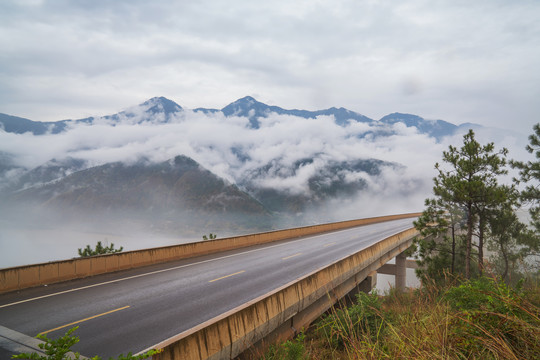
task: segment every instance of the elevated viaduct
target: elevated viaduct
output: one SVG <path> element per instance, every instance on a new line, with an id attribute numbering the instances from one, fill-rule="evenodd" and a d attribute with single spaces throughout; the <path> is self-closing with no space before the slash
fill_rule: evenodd
<path id="1" fill-rule="evenodd" d="M 361 228 L 375 240 L 352 251 L 335 257 L 331 262 L 313 267 L 308 271 L 242 302 L 193 326 L 158 341 L 153 341 L 146 347 L 164 350 L 154 359 L 232 359 L 238 357 L 247 357 L 266 344 L 293 336 L 323 313 L 337 301 L 347 295 L 359 291 L 368 291 L 373 287 L 377 271 L 396 275 L 396 287 L 402 290 L 405 286 L 405 270 L 408 263 L 402 252 L 408 249 L 417 233 L 412 226 L 412 220 L 420 214 L 415 213 L 363 219 L 291 229 L 157 248 L 10 268 L 0 270 L 0 309 L 0 325 L 4 325 L 1 311 L 37 302 L 61 293 L 69 293 L 87 288 L 80 286 L 74 290 L 34 296 L 37 291 L 45 286 L 65 286 L 77 279 L 86 280 L 139 269 L 157 264 L 207 256 L 272 244 L 281 244 L 289 239 L 305 239 L 311 243 L 310 237 L 325 235 L 325 239 L 341 236 L 346 229 Z M 5 327 L 5 331 L 18 334 L 18 343 L 24 343 L 25 330 L 21 324 L 21 333 Z M 234 275 L 241 276 L 244 270 L 209 281 L 220 280 Z M 23 295 L 22 300 L 16 300 L 19 293 L 24 294 L 26 290 L 33 291 L 32 295 Z M 380 227 L 374 228 L 375 224 L 394 226 L 390 231 Z M 281 258 L 282 260 L 297 257 L 300 253 Z M 112 284 L 132 277 L 125 277 L 120 280 L 110 280 Z M 385 264 L 396 257 L 395 265 Z M 333 241 L 322 246 L 327 247 L 337 242 Z M 92 287 L 110 283 L 104 282 Z M 0 330 L 0 341 L 3 334 Z"/>

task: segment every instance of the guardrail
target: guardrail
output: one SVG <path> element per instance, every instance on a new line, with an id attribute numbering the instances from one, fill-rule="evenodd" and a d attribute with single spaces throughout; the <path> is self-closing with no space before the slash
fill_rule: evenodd
<path id="1" fill-rule="evenodd" d="M 163 350 L 160 354 L 153 356 L 153 360 L 194 359 L 233 359 L 242 354 L 254 344 L 259 344 L 270 337 L 273 339 L 290 337 L 297 331 L 307 326 L 343 296 L 353 289 L 372 271 L 376 270 L 389 260 L 407 249 L 418 232 L 414 229 L 409 229 L 381 241 L 361 251 L 311 273 L 184 332 L 151 347 Z"/>
<path id="2" fill-rule="evenodd" d="M 22 266 L 0 269 L 0 293 L 41 285 L 53 283 L 144 266 L 157 263 L 204 255 L 255 245 L 331 231 L 380 222 L 420 216 L 419 213 L 368 218 L 325 224 L 233 237 L 183 244 L 103 255 Z"/>

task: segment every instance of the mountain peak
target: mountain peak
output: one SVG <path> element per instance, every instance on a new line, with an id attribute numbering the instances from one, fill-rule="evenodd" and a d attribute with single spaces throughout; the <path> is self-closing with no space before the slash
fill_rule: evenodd
<path id="1" fill-rule="evenodd" d="M 421 117 L 417 115 L 404 113 L 395 112 L 385 116 L 378 121 L 380 121 L 387 124 L 393 124 L 397 122 L 402 122 L 405 120 L 410 123 L 415 122 L 419 123 L 417 122 L 426 121 Z"/>
<path id="2" fill-rule="evenodd" d="M 174 113 L 181 111 L 182 107 L 173 101 L 168 99 L 164 97 L 154 97 L 139 105 L 142 106 L 148 107 L 147 111 L 154 113 L 163 113 L 167 114 Z"/>
<path id="3" fill-rule="evenodd" d="M 245 110 L 249 108 L 250 109 L 254 107 L 259 108 L 269 108 L 269 106 L 256 100 L 256 99 L 250 96 L 246 96 L 244 97 L 239 99 L 228 105 L 221 110 L 227 115 L 229 115 L 227 113 L 231 110 L 235 110 L 236 113 L 239 110 Z"/>
<path id="4" fill-rule="evenodd" d="M 283 109 L 275 107 L 271 107 L 265 104 L 258 101 L 250 96 L 246 96 L 228 105 L 221 110 L 225 116 L 237 116 L 248 117 L 251 125 L 254 128 L 259 128 L 259 123 L 256 118 L 267 116 L 269 112 L 273 110 L 278 112 Z"/>
<path id="5" fill-rule="evenodd" d="M 234 103 L 246 103 L 244 102 L 251 103 L 257 103 L 258 101 L 254 98 L 250 96 L 246 96 L 244 97 L 239 99 Z"/>
<path id="6" fill-rule="evenodd" d="M 409 127 L 416 127 L 419 132 L 428 134 L 430 136 L 435 137 L 438 141 L 443 137 L 453 134 L 458 127 L 455 125 L 442 120 L 427 120 L 417 115 L 401 113 L 396 112 L 385 116 L 379 120 L 382 123 L 390 125 L 397 123 L 402 123 Z"/>

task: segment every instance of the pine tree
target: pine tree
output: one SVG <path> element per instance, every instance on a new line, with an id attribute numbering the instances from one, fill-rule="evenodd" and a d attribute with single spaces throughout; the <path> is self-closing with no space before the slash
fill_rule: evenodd
<path id="1" fill-rule="evenodd" d="M 519 174 L 521 178 L 515 179 L 518 184 L 522 182 L 528 185 L 526 187 L 521 193 L 521 197 L 524 202 L 531 204 L 530 212 L 532 219 L 532 223 L 536 229 L 536 233 L 540 233 L 540 154 L 540 122 L 533 126 L 534 134 L 530 135 L 529 138 L 530 143 L 525 147 L 529 153 L 534 153 L 535 160 L 526 162 L 516 161 L 511 161 L 510 163 L 512 167 L 520 170 Z"/>
<path id="2" fill-rule="evenodd" d="M 493 251 L 492 262 L 495 266 L 495 270 L 507 284 L 513 280 L 509 277 L 515 268 L 515 264 L 532 255 L 536 255 L 538 251 L 538 241 L 534 241 L 535 239 L 534 233 L 530 230 L 518 218 L 516 214 L 517 198 L 517 191 L 512 187 L 508 187 L 509 195 L 509 201 L 501 204 L 493 213 L 489 220 L 488 227 L 489 236 L 488 239 L 488 249 Z"/>
<path id="3" fill-rule="evenodd" d="M 483 272 L 483 257 L 484 237 L 483 233 L 487 218 L 487 210 L 493 207 L 498 203 L 504 201 L 502 193 L 497 182 L 497 176 L 507 172 L 504 168 L 506 164 L 505 156 L 508 150 L 504 148 L 495 153 L 493 142 L 483 146 L 476 141 L 474 131 L 470 130 L 463 138 L 463 146 L 459 149 L 450 145 L 448 151 L 443 152 L 444 167 L 438 163 L 434 166 L 438 171 L 438 176 L 434 178 L 434 185 L 433 192 L 438 200 L 464 209 L 466 221 L 466 235 L 465 274 L 466 278 L 471 278 L 471 260 L 473 243 L 472 239 L 475 229 L 479 229 L 478 260 L 479 271 Z"/>

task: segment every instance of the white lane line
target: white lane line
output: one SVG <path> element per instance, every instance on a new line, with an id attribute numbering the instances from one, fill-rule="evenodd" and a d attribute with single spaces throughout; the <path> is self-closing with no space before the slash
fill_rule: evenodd
<path id="1" fill-rule="evenodd" d="M 160 270 L 150 272 L 127 277 L 90 285 L 41 296 L 11 303 L 0 305 L 0 309 L 3 308 L 16 305 L 41 299 L 51 297 L 68 293 L 87 289 L 100 286 L 124 281 L 170 271 L 201 264 L 224 259 L 246 254 L 282 246 L 297 242 L 310 240 L 327 235 L 328 233 L 321 234 L 289 241 L 283 243 L 257 249 L 250 250 L 243 252 L 197 262 Z M 361 227 L 345 229 L 331 233 L 333 234 L 350 231 Z M 382 223 L 374 224 L 372 225 L 377 225 Z"/>

